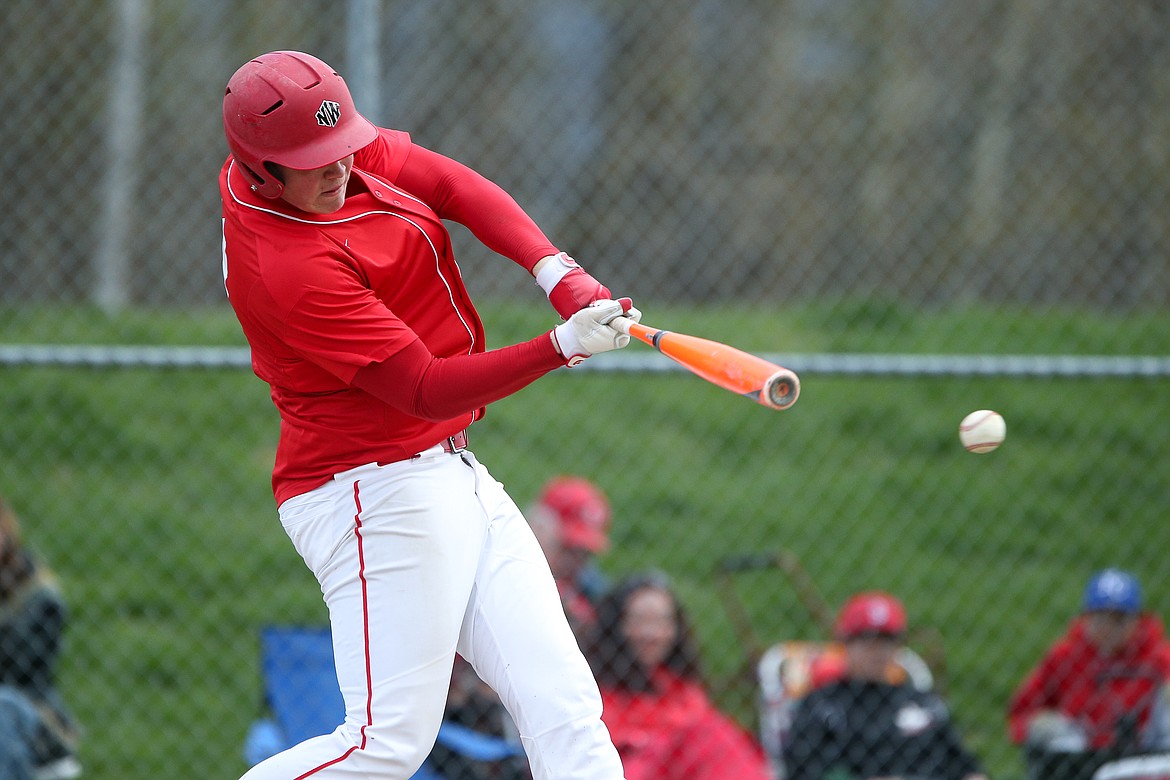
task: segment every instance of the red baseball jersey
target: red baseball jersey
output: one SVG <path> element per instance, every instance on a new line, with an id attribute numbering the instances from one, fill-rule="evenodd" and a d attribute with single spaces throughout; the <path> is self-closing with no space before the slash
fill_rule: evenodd
<path id="1" fill-rule="evenodd" d="M 450 236 L 436 213 L 422 201 L 392 184 L 411 150 L 409 135 L 382 128 L 376 141 L 356 155 L 347 197 L 341 210 L 325 215 L 304 213 L 279 200 L 268 200 L 254 195 L 230 156 L 220 172 L 220 188 L 223 205 L 224 273 L 228 297 L 250 345 L 254 372 L 270 385 L 272 399 L 281 414 L 281 429 L 272 484 L 278 503 L 325 483 L 336 473 L 371 462 L 392 462 L 406 458 L 465 428 L 483 414 L 483 408 L 439 423 L 411 416 L 350 385 L 359 368 L 383 361 L 419 338 L 435 357 L 450 357 L 484 351 L 484 330 L 452 255 Z"/>

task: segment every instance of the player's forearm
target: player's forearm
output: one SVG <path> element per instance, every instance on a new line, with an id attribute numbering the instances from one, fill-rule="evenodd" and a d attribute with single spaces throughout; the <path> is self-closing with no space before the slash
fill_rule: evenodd
<path id="1" fill-rule="evenodd" d="M 446 358 L 434 357 L 419 340 L 384 361 L 364 367 L 354 376 L 353 385 L 398 409 L 423 419 L 441 421 L 475 410 L 508 396 L 565 363 L 546 333 L 530 341 L 482 353 Z"/>
<path id="2" fill-rule="evenodd" d="M 440 217 L 464 225 L 488 248 L 517 262 L 531 272 L 537 261 L 558 251 L 532 219 L 506 191 L 482 175 L 456 161 L 414 144 L 397 180 L 404 188 L 423 199 Z"/>

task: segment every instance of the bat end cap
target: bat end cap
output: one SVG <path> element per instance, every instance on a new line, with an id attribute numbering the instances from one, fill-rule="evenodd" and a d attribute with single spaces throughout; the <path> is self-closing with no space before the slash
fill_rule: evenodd
<path id="1" fill-rule="evenodd" d="M 781 410 L 789 408 L 796 403 L 800 392 L 800 384 L 799 379 L 795 373 L 787 369 L 776 372 L 765 381 L 760 397 L 762 402 L 769 407 Z"/>

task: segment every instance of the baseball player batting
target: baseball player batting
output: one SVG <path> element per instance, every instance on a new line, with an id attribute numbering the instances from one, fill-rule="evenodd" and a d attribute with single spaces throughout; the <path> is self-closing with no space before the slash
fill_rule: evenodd
<path id="1" fill-rule="evenodd" d="M 327 63 L 303 53 L 278 50 L 249 61 L 230 78 L 222 103 L 229 154 L 218 178 L 223 207 L 223 266 L 228 297 L 250 345 L 254 372 L 269 385 L 282 422 L 272 481 L 281 524 L 320 584 L 329 615 L 346 718 L 333 733 L 308 740 L 251 768 L 245 780 L 409 778 L 428 755 L 437 735 L 456 651 L 498 694 L 514 719 L 536 780 L 621 780 L 623 768 L 602 721 L 599 691 L 566 621 L 548 564 L 518 507 L 468 448 L 468 429 L 490 403 L 516 392 L 552 370 L 628 344 L 630 338 L 610 325 L 616 317 L 641 318 L 629 299 L 613 300 L 610 291 L 555 246 L 507 193 L 466 166 L 412 143 L 408 133 L 376 127 L 356 110 L 345 82 Z M 564 322 L 524 343 L 485 352 L 483 325 L 467 293 L 442 219 L 464 224 L 486 246 L 530 271 Z M 567 401 L 559 413 L 576 414 Z"/>

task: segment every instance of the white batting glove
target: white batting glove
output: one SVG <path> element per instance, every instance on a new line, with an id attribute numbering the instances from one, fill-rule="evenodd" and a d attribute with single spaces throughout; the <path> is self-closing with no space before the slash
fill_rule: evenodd
<path id="1" fill-rule="evenodd" d="M 557 350 L 566 359 L 569 366 L 575 366 L 591 355 L 623 348 L 629 344 L 630 337 L 613 327 L 610 323 L 619 316 L 624 316 L 636 322 L 640 320 L 641 312 L 633 307 L 631 299 L 624 298 L 616 300 L 606 299 L 596 301 L 572 315 L 566 322 L 554 328 L 550 335 Z"/>

